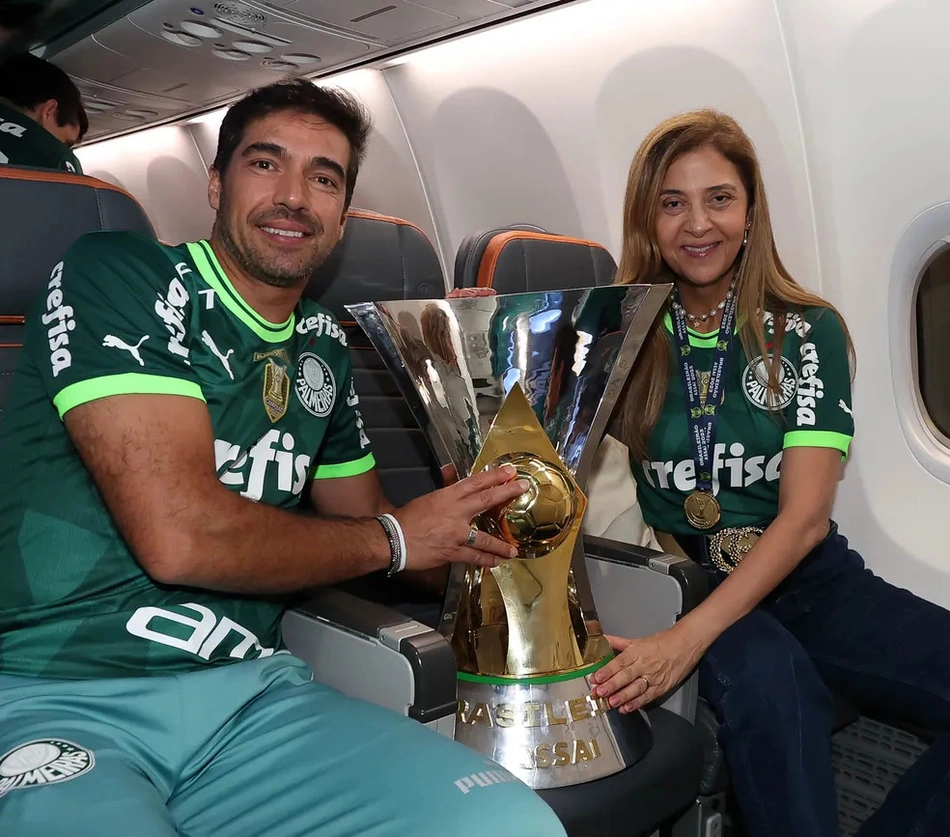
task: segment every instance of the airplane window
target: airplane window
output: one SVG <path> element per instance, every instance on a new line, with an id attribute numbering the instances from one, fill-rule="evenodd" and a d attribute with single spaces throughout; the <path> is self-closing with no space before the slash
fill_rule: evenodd
<path id="1" fill-rule="evenodd" d="M 945 247 L 928 264 L 921 276 L 916 297 L 916 344 L 918 385 L 924 409 L 937 430 L 945 437 L 950 438 L 950 247 Z"/>

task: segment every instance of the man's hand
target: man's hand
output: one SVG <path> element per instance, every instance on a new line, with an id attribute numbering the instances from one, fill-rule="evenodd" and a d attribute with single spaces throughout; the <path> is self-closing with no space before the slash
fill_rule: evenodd
<path id="1" fill-rule="evenodd" d="M 442 466 L 440 470 L 443 486 L 443 487 L 447 487 L 458 482 L 458 473 L 454 464 L 450 463 L 449 464 Z"/>
<path id="2" fill-rule="evenodd" d="M 394 513 L 402 526 L 406 542 L 407 568 L 413 570 L 424 570 L 452 562 L 461 562 L 490 567 L 497 566 L 500 560 L 515 558 L 518 550 L 508 544 L 483 532 L 478 532 L 473 545 L 467 545 L 473 518 L 493 507 L 507 503 L 529 488 L 526 480 L 512 480 L 517 472 L 510 465 L 471 476 L 454 484 L 416 499 Z"/>

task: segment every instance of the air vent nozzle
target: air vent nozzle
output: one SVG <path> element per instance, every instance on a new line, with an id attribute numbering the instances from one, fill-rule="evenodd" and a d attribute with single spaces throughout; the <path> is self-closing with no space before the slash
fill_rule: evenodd
<path id="1" fill-rule="evenodd" d="M 215 14 L 223 21 L 250 28 L 262 26 L 265 22 L 264 15 L 240 3 L 229 0 L 222 0 L 214 4 Z"/>

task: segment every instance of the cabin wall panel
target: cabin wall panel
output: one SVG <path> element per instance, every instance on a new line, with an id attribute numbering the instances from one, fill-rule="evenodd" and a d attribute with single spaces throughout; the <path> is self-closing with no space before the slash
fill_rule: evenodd
<path id="1" fill-rule="evenodd" d="M 918 236 L 912 257 L 897 259 L 905 233 L 912 236 L 922 215 L 950 200 L 950 113 L 945 102 L 950 80 L 945 34 L 950 24 L 950 6 L 918 0 L 837 0 L 780 0 L 779 11 L 788 38 L 791 68 L 802 109 L 805 144 L 813 186 L 819 251 L 828 295 L 843 309 L 854 340 L 858 359 L 854 406 L 857 434 L 835 510 L 837 520 L 872 568 L 898 584 L 945 605 L 950 605 L 950 556 L 946 547 L 946 511 L 950 504 L 950 450 L 930 432 L 918 410 L 912 354 L 913 266 L 931 243 L 950 232 L 950 222 Z"/>
<path id="2" fill-rule="evenodd" d="M 180 125 L 148 129 L 135 134 L 82 147 L 76 151 L 86 172 L 123 187 L 142 203 L 163 239 L 173 243 L 208 236 L 214 216 L 207 203 L 207 170 L 214 160 L 224 109 L 219 109 Z M 365 69 L 340 75 L 326 81 L 353 93 L 365 105 L 373 120 L 373 128 L 353 198 L 353 205 L 409 220 L 418 225 L 437 244 L 436 230 L 416 163 L 387 85 L 378 70 Z"/>
<path id="3" fill-rule="evenodd" d="M 781 252 L 791 269 L 809 286 L 820 287 L 807 177 L 794 97 L 777 16 L 772 6 L 751 0 L 726 0 L 713 4 L 699 0 L 673 0 L 662 4 L 609 0 L 588 0 L 431 48 L 395 63 L 384 71 L 420 165 L 448 263 L 465 236 L 480 229 L 515 222 L 534 222 L 555 232 L 600 240 L 618 257 L 622 232 L 622 201 L 630 159 L 646 132 L 665 116 L 708 105 L 731 113 L 748 129 L 761 153 Z"/>
<path id="4" fill-rule="evenodd" d="M 154 225 L 158 237 L 171 244 L 209 235 L 214 215 L 208 204 L 206 169 L 192 137 L 186 126 L 176 125 L 160 127 L 82 147 L 76 151 L 85 173 L 122 187 L 140 202 Z"/>

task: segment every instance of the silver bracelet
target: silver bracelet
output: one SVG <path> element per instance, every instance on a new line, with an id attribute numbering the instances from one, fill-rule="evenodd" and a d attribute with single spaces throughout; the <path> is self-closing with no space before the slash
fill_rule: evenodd
<path id="1" fill-rule="evenodd" d="M 381 514 L 376 518 L 382 526 L 389 542 L 391 555 L 390 566 L 387 575 L 391 576 L 406 569 L 407 558 L 404 534 L 398 521 L 392 514 Z"/>

